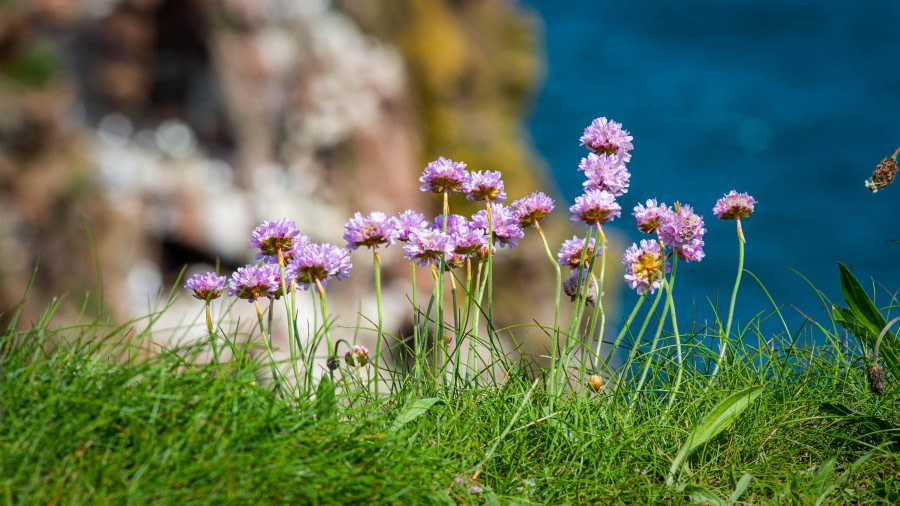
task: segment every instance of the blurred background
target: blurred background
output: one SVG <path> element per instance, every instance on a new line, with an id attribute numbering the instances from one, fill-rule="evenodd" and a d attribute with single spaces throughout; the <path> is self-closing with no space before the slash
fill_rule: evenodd
<path id="1" fill-rule="evenodd" d="M 790 304 L 817 318 L 824 309 L 794 268 L 838 301 L 837 261 L 850 265 L 861 280 L 874 279 L 881 294 L 895 294 L 900 282 L 898 217 L 900 185 L 872 195 L 862 185 L 877 163 L 900 146 L 900 66 L 899 4 L 880 1 L 844 2 L 803 0 L 784 2 L 582 2 L 477 0 L 0 0 L 0 311 L 20 300 L 38 259 L 40 263 L 24 321 L 35 318 L 53 296 L 68 294 L 73 316 L 86 292 L 98 290 L 88 231 L 97 250 L 108 309 L 120 319 L 146 313 L 159 293 L 171 287 L 185 264 L 195 272 L 220 263 L 223 274 L 250 260 L 248 234 L 260 221 L 288 216 L 312 239 L 342 245 L 343 226 L 355 211 L 436 210 L 438 200 L 417 191 L 424 164 L 440 156 L 465 161 L 471 170 L 502 170 L 511 201 L 539 189 L 559 198 L 556 222 L 548 225 L 553 248 L 572 235 L 566 209 L 581 191 L 579 135 L 594 117 L 606 116 L 622 123 L 634 135 L 631 190 L 621 200 L 624 216 L 608 227 L 617 244 L 610 254 L 610 279 L 619 279 L 622 246 L 640 239 L 629 210 L 649 198 L 691 204 L 706 220 L 706 260 L 679 268 L 678 309 L 710 322 L 709 297 L 727 308 L 738 259 L 734 223 L 714 220 L 714 201 L 731 189 L 749 192 L 759 201 L 756 213 L 743 223 L 748 242 L 745 267 L 762 279 L 794 328 L 801 320 Z M 500 255 L 506 299 L 500 325 L 552 319 L 552 277 L 536 237 L 527 237 L 521 248 Z M 333 286 L 336 310 L 350 326 L 356 313 L 375 315 L 369 254 L 354 252 L 354 276 Z M 408 270 L 398 247 L 385 253 L 388 328 L 404 331 Z M 764 292 L 745 276 L 737 318 L 743 322 L 771 306 Z M 607 289 L 613 314 L 619 298 L 629 310 L 636 297 L 623 286 Z M 183 294 L 179 308 L 199 311 L 195 301 Z"/>
<path id="2" fill-rule="evenodd" d="M 759 202 L 755 214 L 742 222 L 747 239 L 745 268 L 760 277 L 794 330 L 803 319 L 790 304 L 819 320 L 825 315 L 813 290 L 793 270 L 805 276 L 832 300 L 841 303 L 837 261 L 847 264 L 865 286 L 874 287 L 884 305 L 900 288 L 900 245 L 888 241 L 900 239 L 900 184 L 873 195 L 863 185 L 877 164 L 900 146 L 900 3 L 870 0 L 848 4 L 833 0 L 793 0 L 782 2 L 733 1 L 557 2 L 530 0 L 523 3 L 538 11 L 543 21 L 548 75 L 529 123 L 536 148 L 548 162 L 568 201 L 580 192 L 581 175 L 575 169 L 583 151 L 576 142 L 580 129 L 596 116 L 605 115 L 622 123 L 634 136 L 631 189 L 620 201 L 625 210 L 649 198 L 690 204 L 706 218 L 706 258 L 699 264 L 682 264 L 678 271 L 677 292 L 680 315 L 692 310 L 700 322 L 712 320 L 708 296 L 727 312 L 738 261 L 734 222 L 717 220 L 711 211 L 716 200 L 731 189 L 752 194 Z M 748 276 L 743 277 L 736 318 L 746 323 L 754 314 L 772 307 L 762 289 Z M 615 223 L 631 242 L 641 238 L 630 215 Z M 636 297 L 629 293 L 622 306 L 628 308 Z"/>

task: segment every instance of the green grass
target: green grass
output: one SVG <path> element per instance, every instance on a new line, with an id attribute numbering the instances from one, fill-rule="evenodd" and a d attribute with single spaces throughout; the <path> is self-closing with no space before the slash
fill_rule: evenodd
<path id="1" fill-rule="evenodd" d="M 294 504 L 367 503 L 385 504 L 496 503 L 678 503 L 688 501 L 764 503 L 866 502 L 896 503 L 900 498 L 900 396 L 891 378 L 882 398 L 868 393 L 863 367 L 834 347 L 800 346 L 798 337 L 771 336 L 767 347 L 739 346 L 712 386 L 706 372 L 717 351 L 703 345 L 702 334 L 684 336 L 685 351 L 707 361 L 687 360 L 682 384 L 672 408 L 666 410 L 676 366 L 673 359 L 655 362 L 644 394 L 609 387 L 596 395 L 583 393 L 560 398 L 551 396 L 529 368 L 515 370 L 495 388 L 436 391 L 434 404 L 417 414 L 404 411 L 414 400 L 411 388 L 375 404 L 349 392 L 332 397 L 326 383 L 313 400 L 283 400 L 255 378 L 269 365 L 245 358 L 219 368 L 192 360 L 199 350 L 186 347 L 141 354 L 142 336 L 121 345 L 124 330 L 95 325 L 56 330 L 40 322 L 27 331 L 2 334 L 0 453 L 0 495 L 7 504 L 289 503 Z M 669 468 L 690 433 L 705 415 L 732 393 L 757 384 L 764 391 L 718 435 L 689 455 L 671 488 L 665 484 Z"/>

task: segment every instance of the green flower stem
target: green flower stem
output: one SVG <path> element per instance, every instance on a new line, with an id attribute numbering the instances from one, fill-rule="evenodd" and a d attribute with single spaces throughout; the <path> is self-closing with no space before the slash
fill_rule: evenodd
<path id="1" fill-rule="evenodd" d="M 287 289 L 285 269 L 286 263 L 282 250 L 280 248 L 277 253 L 280 272 L 280 276 L 282 292 L 282 297 L 287 315 L 288 341 L 288 346 L 291 358 L 291 364 L 298 390 L 300 387 L 300 377 L 297 365 L 296 352 L 303 353 L 298 349 L 295 353 L 295 343 L 299 349 L 299 340 L 295 336 L 295 322 L 294 318 L 295 308 L 295 283 L 291 283 L 291 299 L 289 304 L 287 295 L 288 291 Z"/>
<path id="2" fill-rule="evenodd" d="M 556 373 L 559 390 L 560 393 L 563 385 L 567 380 L 565 379 L 567 374 L 570 356 L 575 346 L 578 342 L 581 315 L 583 314 L 586 291 L 589 287 L 589 283 L 582 282 L 584 272 L 591 272 L 596 251 L 592 249 L 590 257 L 586 256 L 593 232 L 592 228 L 587 232 L 582 250 L 581 256 L 576 274 L 576 296 L 572 310 L 569 327 L 567 333 L 567 339 L 565 348 L 560 360 L 561 364 L 559 369 Z M 587 269 L 584 268 L 586 258 L 589 260 Z"/>
<path id="3" fill-rule="evenodd" d="M 433 263 L 430 266 L 434 282 L 433 289 L 433 298 L 437 303 L 435 309 L 435 318 L 434 322 L 435 328 L 433 348 L 433 356 L 434 360 L 433 369 L 433 379 L 437 385 L 443 365 L 443 358 L 442 354 L 444 337 L 443 336 L 443 276 L 439 274 Z M 443 266 L 443 260 L 440 265 Z"/>
<path id="4" fill-rule="evenodd" d="M 630 369 L 631 365 L 638 350 L 647 326 L 648 326 L 650 320 L 655 313 L 658 304 L 662 298 L 663 293 L 663 289 L 660 287 L 652 304 L 646 315 L 636 338 L 627 358 L 625 363 L 620 370 L 620 374 L 618 378 L 617 384 L 621 385 L 623 383 L 625 375 Z M 625 331 L 624 328 L 619 338 L 620 340 Z M 642 297 L 642 298 L 646 298 L 646 292 Z M 636 312 L 636 308 L 632 313 Z"/>
<path id="5" fill-rule="evenodd" d="M 474 369 L 477 373 L 477 368 L 474 363 L 475 359 L 476 347 L 478 344 L 478 336 L 480 323 L 481 309 L 481 303 L 485 288 L 486 277 L 483 277 L 487 260 L 483 260 L 479 264 L 476 275 L 474 289 L 476 293 L 473 300 L 472 329 L 470 339 L 470 351 L 469 355 L 470 361 L 469 367 Z"/>
<path id="6" fill-rule="evenodd" d="M 263 335 L 263 341 L 266 349 L 273 375 L 273 380 L 276 386 L 276 390 L 281 395 L 281 373 L 280 368 L 277 367 L 277 362 L 274 356 L 271 345 L 271 327 L 267 333 L 264 327 L 262 310 L 257 298 L 254 303 L 258 318 L 259 327 Z M 271 314 L 272 303 L 270 300 L 269 310 Z"/>
<path id="7" fill-rule="evenodd" d="M 596 303 L 588 336 L 589 339 L 593 339 L 596 326 L 599 314 L 600 324 L 600 330 L 597 339 L 597 343 L 592 360 L 592 364 L 596 364 L 600 359 L 600 355 L 604 333 L 606 317 L 602 302 L 603 287 L 605 278 L 606 256 L 608 244 L 606 237 L 602 230 L 602 226 L 598 224 L 597 229 L 601 244 L 601 260 L 599 281 L 595 282 L 597 289 L 597 294 Z"/>
<path id="8" fill-rule="evenodd" d="M 494 244 L 493 229 L 492 210 L 491 209 L 490 200 L 485 199 L 486 216 L 488 227 L 488 239 L 489 245 L 487 263 L 487 319 L 490 327 L 493 322 L 492 297 L 493 275 L 493 259 L 494 253 L 493 246 Z"/>
<path id="9" fill-rule="evenodd" d="M 629 330 L 632 322 L 646 298 L 646 291 L 639 298 L 632 311 L 626 321 L 624 326 L 618 335 L 614 343 L 610 352 L 604 361 L 602 369 L 611 374 L 609 367 L 609 363 L 627 331 Z"/>
<path id="10" fill-rule="evenodd" d="M 745 239 L 742 230 L 740 219 L 736 219 L 739 248 L 738 269 L 730 303 L 729 311 L 725 328 L 723 334 L 720 327 L 720 351 L 711 378 L 714 379 L 718 375 L 721 365 L 726 353 L 731 334 L 732 320 L 743 269 L 744 257 L 744 249 Z"/>
<path id="11" fill-rule="evenodd" d="M 315 278 L 315 284 L 318 290 L 322 320 L 322 327 L 326 338 L 327 350 L 332 350 L 332 342 L 330 337 L 329 324 L 326 306 L 326 293 L 323 286 L 318 278 Z"/>
<path id="12" fill-rule="evenodd" d="M 554 319 L 553 328 L 554 335 L 551 347 L 551 371 L 555 370 L 560 350 L 560 334 L 559 321 L 561 293 L 561 268 L 557 260 L 550 249 L 545 235 L 539 223 L 535 222 L 534 225 L 540 236 L 547 256 L 551 263 L 554 267 L 556 276 L 555 293 Z M 555 394 L 555 383 L 551 381 L 551 394 Z"/>
<path id="13" fill-rule="evenodd" d="M 670 409 L 679 390 L 683 374 L 683 360 L 681 342 L 677 321 L 673 295 L 672 296 L 673 285 L 669 285 L 667 292 L 667 305 L 671 314 L 672 326 L 676 345 L 677 361 L 678 369 L 674 386 L 670 393 L 669 399 L 666 410 Z M 673 273 L 677 264 L 677 256 L 673 256 Z"/>
<path id="14" fill-rule="evenodd" d="M 380 350 L 383 337 L 383 317 L 381 291 L 381 282 L 380 267 L 381 263 L 377 248 L 377 246 L 372 248 L 373 254 L 373 259 L 375 286 L 376 294 L 377 316 L 377 337 L 374 361 L 373 365 L 375 370 L 375 398 L 378 399 L 379 395 L 380 372 L 379 363 L 380 365 L 381 352 Z"/>
<path id="15" fill-rule="evenodd" d="M 637 393 L 641 390 L 645 382 L 651 364 L 653 359 L 653 353 L 655 352 L 668 312 L 665 307 L 663 313 L 659 321 L 657 329 L 653 341 L 651 345 L 651 349 L 647 356 L 639 382 L 635 390 Z M 675 276 L 677 265 L 677 257 L 673 257 L 673 264 L 668 282 L 663 278 L 659 293 L 662 294 L 665 290 L 667 299 L 666 308 L 671 297 L 671 291 L 674 287 Z M 654 302 L 654 308 L 651 308 L 651 312 L 656 307 Z"/>
<path id="16" fill-rule="evenodd" d="M 473 287 L 473 280 L 471 262 L 471 257 L 467 257 L 466 262 L 466 291 L 465 310 L 463 320 L 463 326 L 458 345 L 460 345 L 464 336 L 466 335 L 466 327 L 468 326 L 470 317 L 474 317 L 473 313 L 474 297 L 473 289 L 477 289 L 477 282 Z M 469 347 L 465 370 L 466 370 L 465 379 L 467 384 L 470 379 L 475 358 L 475 350 L 477 343 L 473 338 L 476 333 L 474 327 L 472 334 L 469 334 L 468 341 Z"/>
<path id="17" fill-rule="evenodd" d="M 418 389 L 421 386 L 424 373 L 424 345 L 420 329 L 420 313 L 417 301 L 416 272 L 416 266 L 414 261 L 410 261 L 411 272 L 413 313 L 414 335 L 414 352 L 415 356 L 414 371 L 414 376 L 416 383 Z"/>
<path id="18" fill-rule="evenodd" d="M 210 309 L 211 301 L 206 299 L 205 312 L 207 328 L 210 341 L 216 365 L 216 367 L 221 367 L 220 357 L 219 355 L 214 332 L 213 327 L 211 315 L 211 307 Z"/>

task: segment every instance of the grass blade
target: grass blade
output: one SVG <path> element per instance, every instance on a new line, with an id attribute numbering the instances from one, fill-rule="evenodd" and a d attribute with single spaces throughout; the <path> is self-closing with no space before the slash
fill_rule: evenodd
<path id="1" fill-rule="evenodd" d="M 440 398 L 426 398 L 417 400 L 407 405 L 400 414 L 394 421 L 391 428 L 391 432 L 396 432 L 408 423 L 419 417 L 435 404 L 440 401 Z"/>
<path id="2" fill-rule="evenodd" d="M 701 445 L 707 442 L 719 434 L 759 396 L 763 390 L 762 385 L 745 389 L 735 393 L 714 407 L 700 422 L 693 430 L 687 439 L 684 445 L 674 460 L 667 479 L 667 485 L 671 487 L 674 483 L 675 474 L 680 468 L 689 454 Z"/>

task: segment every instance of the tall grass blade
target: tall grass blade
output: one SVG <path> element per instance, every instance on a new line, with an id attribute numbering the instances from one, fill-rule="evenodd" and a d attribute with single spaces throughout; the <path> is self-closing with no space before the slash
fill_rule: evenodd
<path id="1" fill-rule="evenodd" d="M 691 432 L 682 448 L 676 456 L 670 469 L 666 484 L 671 487 L 674 483 L 675 475 L 679 470 L 688 455 L 694 450 L 719 434 L 739 416 L 763 391 L 762 385 L 742 390 L 731 395 L 712 409 Z"/>

